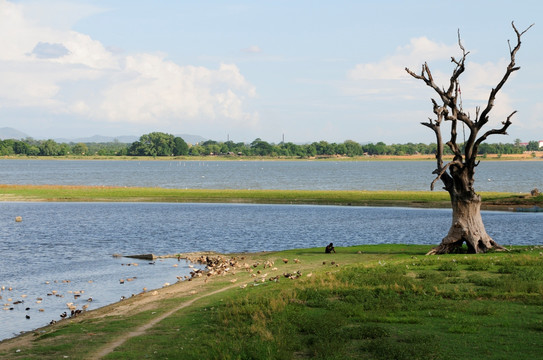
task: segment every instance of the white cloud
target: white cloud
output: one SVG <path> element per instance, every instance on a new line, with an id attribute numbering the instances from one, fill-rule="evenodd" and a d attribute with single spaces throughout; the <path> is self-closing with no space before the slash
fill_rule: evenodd
<path id="1" fill-rule="evenodd" d="M 373 97 L 377 96 L 393 98 L 412 99 L 418 99 L 429 96 L 435 97 L 435 93 L 421 81 L 414 79 L 405 71 L 406 66 L 415 73 L 420 73 L 422 64 L 426 62 L 429 66 L 435 81 L 439 86 L 448 87 L 449 80 L 455 65 L 450 60 L 453 55 L 458 60 L 462 54 L 457 44 L 449 45 L 434 42 L 425 37 L 411 39 L 409 45 L 398 47 L 393 55 L 383 58 L 380 62 L 358 64 L 347 73 L 348 84 L 345 88 L 349 93 L 365 97 Z M 460 78 L 463 100 L 465 107 L 473 107 L 473 114 L 476 106 L 484 106 L 492 87 L 496 85 L 502 77 L 507 65 L 506 61 L 502 59 L 495 63 L 489 62 L 482 64 L 469 62 L 469 53 L 465 71 Z M 501 91 L 499 102 L 493 112 L 503 114 L 511 109 L 508 96 Z"/>
<path id="2" fill-rule="evenodd" d="M 50 113 L 76 114 L 93 120 L 132 123 L 210 122 L 231 121 L 250 126 L 258 122 L 258 114 L 247 113 L 244 109 L 247 99 L 256 95 L 255 87 L 249 84 L 234 64 L 221 64 L 218 69 L 190 66 L 182 66 L 167 60 L 164 54 L 130 54 L 114 53 L 88 35 L 65 29 L 56 28 L 46 21 L 40 21 L 36 7 L 23 6 L 0 0 L 0 76 L 0 107 L 34 107 Z M 84 17 L 84 10 L 74 12 L 76 17 Z M 89 9 L 88 13 L 94 13 L 97 9 Z M 70 24 L 70 18 L 64 22 Z"/>
<path id="3" fill-rule="evenodd" d="M 507 63 L 503 58 L 496 63 L 489 62 L 482 64 L 467 61 L 465 75 L 461 80 L 461 88 L 463 94 L 469 95 L 469 98 L 473 100 L 486 101 L 493 86 L 494 87 L 498 84 L 506 71 Z"/>
<path id="4" fill-rule="evenodd" d="M 104 91 L 103 100 L 98 113 L 94 116 L 104 117 L 112 121 L 133 122 L 141 123 L 180 120 L 191 118 L 212 123 L 222 118 L 226 118 L 242 123 L 248 121 L 250 125 L 257 120 L 257 116 L 244 113 L 242 109 L 245 96 L 254 96 L 255 90 L 243 77 L 236 66 L 222 64 L 217 71 L 202 67 L 188 66 L 179 66 L 158 56 L 146 54 L 126 57 L 126 66 L 122 71 L 117 73 L 118 78 Z"/>
<path id="5" fill-rule="evenodd" d="M 342 84 L 345 93 L 357 97 L 362 104 L 369 109 L 374 109 L 376 105 L 388 107 L 371 115 L 373 120 L 378 119 L 381 113 L 386 115 L 388 125 L 393 124 L 395 129 L 401 129 L 406 119 L 416 119 L 421 122 L 433 116 L 430 98 L 436 98 L 436 93 L 423 82 L 413 78 L 405 71 L 405 66 L 419 74 L 421 70 L 421 64 L 427 62 L 437 85 L 447 87 L 455 65 L 450 60 L 452 55 L 458 59 L 462 54 L 457 44 L 447 45 L 435 43 L 425 38 L 412 39 L 408 45 L 397 48 L 394 54 L 383 58 L 378 62 L 358 64 L 347 73 L 347 80 Z M 474 120 L 477 107 L 485 108 L 491 90 L 498 84 L 506 70 L 508 59 L 499 59 L 493 62 L 479 63 L 471 61 L 468 54 L 465 71 L 460 78 L 463 108 Z M 498 93 L 490 117 L 490 121 L 485 129 L 500 128 L 502 123 L 516 108 L 516 101 L 507 92 L 511 90 L 507 86 Z M 533 122 L 538 121 L 537 117 L 518 113 L 511 119 L 515 125 L 526 126 L 533 126 Z M 395 116 L 391 113 L 390 104 L 403 111 Z M 490 141 L 501 141 L 498 136 Z"/>
<path id="6" fill-rule="evenodd" d="M 425 61 L 429 63 L 436 60 L 450 59 L 452 55 L 456 54 L 460 51 L 457 46 L 450 46 L 433 42 L 425 37 L 411 39 L 410 44 L 397 48 L 394 55 L 387 57 L 376 63 L 358 64 L 348 72 L 348 77 L 353 80 L 368 80 L 372 79 L 393 80 L 405 79 L 409 77 L 405 70 L 405 66 L 416 72 Z"/>

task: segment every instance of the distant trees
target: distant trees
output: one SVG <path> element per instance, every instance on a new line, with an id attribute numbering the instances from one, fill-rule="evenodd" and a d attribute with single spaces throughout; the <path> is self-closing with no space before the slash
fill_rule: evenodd
<path id="1" fill-rule="evenodd" d="M 91 155 L 126 155 L 127 144 L 118 142 L 104 143 L 79 143 L 75 144 L 71 143 L 58 143 L 52 139 L 44 140 L 35 140 L 31 138 L 19 140 L 10 139 L 0 140 L 0 155 L 4 156 L 11 155 L 44 156 L 64 156 L 72 154 L 84 156 Z"/>
<path id="2" fill-rule="evenodd" d="M 174 137 L 173 151 L 173 155 L 177 156 L 182 155 L 188 155 L 188 151 L 189 149 L 188 145 L 182 138 L 178 137 Z"/>
<path id="3" fill-rule="evenodd" d="M 70 153 L 70 149 L 68 145 L 66 144 L 59 144 L 57 143 L 53 140 L 49 139 L 42 142 L 39 146 L 39 155 L 44 156 L 51 156 L 66 155 Z"/>
<path id="4" fill-rule="evenodd" d="M 529 151 L 538 151 L 539 149 L 539 142 L 537 141 L 530 141 L 526 147 L 526 150 Z"/>
<path id="5" fill-rule="evenodd" d="M 87 145 L 83 143 L 77 143 L 77 144 L 73 146 L 72 150 L 73 154 L 82 155 L 88 154 L 88 152 L 89 150 Z"/>
<path id="6" fill-rule="evenodd" d="M 63 156 L 67 155 L 90 156 L 96 155 L 105 156 L 151 156 L 155 157 L 176 156 L 247 156 L 290 157 L 301 158 L 343 156 L 352 157 L 367 155 L 390 155 L 394 156 L 424 154 L 436 154 L 437 144 L 410 143 L 404 144 L 392 144 L 388 145 L 383 142 L 361 144 L 352 140 L 347 140 L 341 143 L 322 141 L 305 144 L 297 144 L 290 142 L 282 142 L 278 144 L 270 143 L 258 138 L 250 143 L 228 141 L 222 142 L 210 140 L 197 144 L 189 145 L 180 137 L 160 132 L 154 132 L 142 135 L 137 141 L 130 144 L 122 143 L 118 141 L 103 143 L 58 143 L 51 139 L 45 140 L 35 140 L 31 138 L 19 140 L 10 139 L 0 140 L 0 156 L 18 155 L 37 156 Z M 514 144 L 497 143 L 493 144 L 482 143 L 478 150 L 479 155 L 492 154 L 520 154 L 525 151 L 539 151 L 539 143 L 535 141 L 530 141 L 527 146 L 520 145 L 518 138 Z M 450 149 L 444 148 L 445 155 L 452 155 Z M 458 146 L 463 149 L 463 143 Z"/>
<path id="7" fill-rule="evenodd" d="M 171 156 L 188 155 L 188 146 L 182 138 L 173 136 L 173 135 L 160 132 L 154 132 L 148 134 L 142 135 L 139 140 L 131 144 L 128 150 L 128 155 L 141 156 Z"/>

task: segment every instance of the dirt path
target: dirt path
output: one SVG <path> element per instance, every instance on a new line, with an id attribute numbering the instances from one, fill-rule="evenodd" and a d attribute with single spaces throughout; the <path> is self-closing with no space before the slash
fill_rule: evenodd
<path id="1" fill-rule="evenodd" d="M 133 331 L 129 332 L 109 343 L 98 351 L 98 352 L 89 356 L 88 359 L 100 359 L 112 352 L 128 340 L 134 337 L 142 335 L 149 329 L 156 325 L 156 324 L 180 310 L 191 305 L 195 302 L 201 299 L 227 290 L 235 287 L 240 285 L 239 284 L 225 287 L 219 289 L 199 296 L 192 299 L 184 302 L 179 306 L 165 313 L 143 325 Z"/>

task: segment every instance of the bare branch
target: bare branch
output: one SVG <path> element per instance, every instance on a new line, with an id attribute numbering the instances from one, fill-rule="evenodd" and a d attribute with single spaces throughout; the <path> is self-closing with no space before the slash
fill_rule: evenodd
<path id="1" fill-rule="evenodd" d="M 488 99 L 486 108 L 482 112 L 477 125 L 479 129 L 487 123 L 489 119 L 488 115 L 494 106 L 495 98 L 497 94 L 501 89 L 512 73 L 520 69 L 520 67 L 515 66 L 515 58 L 516 54 L 520 48 L 521 44 L 521 36 L 533 26 L 533 24 L 528 27 L 528 28 L 521 32 L 518 31 L 513 22 L 512 21 L 512 26 L 516 34 L 517 38 L 517 42 L 513 49 L 511 49 L 511 45 L 509 45 L 510 51 L 510 62 L 507 67 L 505 73 L 500 81 L 495 88 L 492 89 Z"/>
<path id="2" fill-rule="evenodd" d="M 477 140 L 474 145 L 474 154 L 476 157 L 477 150 L 480 144 L 486 140 L 490 135 L 494 135 L 499 134 L 504 135 L 508 134 L 506 132 L 507 128 L 513 123 L 510 120 L 512 117 L 517 111 L 513 111 L 507 118 L 506 121 L 501 124 L 503 124 L 502 128 L 498 129 L 492 129 L 488 131 L 479 138 Z"/>
<path id="3" fill-rule="evenodd" d="M 406 67 L 405 70 L 412 76 L 417 79 L 421 80 L 425 82 L 427 86 L 431 87 L 440 97 L 444 103 L 444 104 L 448 105 L 450 103 L 450 99 L 446 95 L 446 93 L 435 84 L 431 71 L 426 62 L 422 66 L 421 75 L 417 75 Z"/>
<path id="4" fill-rule="evenodd" d="M 462 163 L 458 161 L 452 161 L 448 163 L 443 167 L 436 169 L 437 170 L 432 173 L 439 175 L 432 181 L 430 188 L 431 186 L 431 190 L 434 190 L 434 186 L 437 181 L 441 179 L 445 175 L 447 175 L 446 172 L 449 167 L 454 164 L 461 166 L 462 166 Z"/>
<path id="5" fill-rule="evenodd" d="M 523 31 L 519 33 L 519 32 L 514 24 L 514 21 L 511 22 L 513 28 L 516 33 L 518 38 L 519 38 L 525 33 L 532 27 L 536 24 L 534 23 L 532 24 L 527 28 Z"/>
<path id="6" fill-rule="evenodd" d="M 422 64 L 420 74 L 416 74 L 407 68 L 404 69 L 414 78 L 423 81 L 426 85 L 432 88 L 441 100 L 440 104 L 432 98 L 433 110 L 437 118 L 421 124 L 433 130 L 437 140 L 437 149 L 436 153 L 437 169 L 434 173 L 438 175 L 431 185 L 432 191 L 436 182 L 440 180 L 444 183 L 445 189 L 451 193 L 456 192 L 475 194 L 472 186 L 473 184 L 474 169 L 477 165 L 476 158 L 479 145 L 491 135 L 498 134 L 505 134 L 507 129 L 511 124 L 510 120 L 514 113 L 508 117 L 501 128 L 489 130 L 478 138 L 478 134 L 489 120 L 489 114 L 493 107 L 497 95 L 509 78 L 512 73 L 520 69 L 515 63 L 515 57 L 521 45 L 521 38 L 533 25 L 521 32 L 512 24 L 517 40 L 513 47 L 509 43 L 510 62 L 496 87 L 491 90 L 486 105 L 481 112 L 481 107 L 476 107 L 475 118 L 472 120 L 469 114 L 464 112 L 462 108 L 460 85 L 459 79 L 465 70 L 465 62 L 469 53 L 463 46 L 460 35 L 458 30 L 458 45 L 463 54 L 460 58 L 450 57 L 454 67 L 447 88 L 438 86 L 435 82 L 429 66 L 426 62 Z M 443 121 L 450 121 L 451 125 L 450 134 L 450 139 L 446 144 L 454 154 L 454 158 L 448 165 L 443 166 L 444 144 L 440 126 Z M 467 125 L 469 132 L 468 139 L 464 138 L 464 155 L 457 143 L 457 128 L 460 123 Z"/>
<path id="7" fill-rule="evenodd" d="M 447 93 L 448 97 L 453 97 L 453 91 L 456 93 L 455 89 L 456 90 L 458 86 L 458 79 L 460 75 L 464 72 L 465 68 L 465 62 L 466 58 L 469 53 L 465 51 L 465 49 L 462 44 L 460 34 L 460 30 L 458 30 L 458 44 L 462 52 L 462 57 L 460 60 L 456 60 L 453 56 L 451 59 L 451 62 L 455 63 L 456 67 L 453 72 L 453 74 L 450 79 L 449 86 Z M 455 93 L 454 99 L 455 99 L 454 103 L 456 104 L 456 95 Z"/>
<path id="8" fill-rule="evenodd" d="M 452 121 L 451 128 L 451 136 L 450 140 L 446 143 L 454 154 L 455 154 L 455 159 L 463 157 L 458 146 L 456 142 L 457 136 L 457 122 L 454 118 L 450 121 Z"/>

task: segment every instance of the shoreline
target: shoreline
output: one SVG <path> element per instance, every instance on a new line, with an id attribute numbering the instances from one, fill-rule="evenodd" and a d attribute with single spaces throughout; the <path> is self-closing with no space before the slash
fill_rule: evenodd
<path id="1" fill-rule="evenodd" d="M 337 155 L 324 156 L 326 155 L 305 158 L 295 157 L 244 156 L 226 155 L 190 156 L 159 156 L 155 157 L 149 156 L 104 156 L 96 155 L 82 156 L 76 155 L 54 156 L 5 155 L 2 158 L 6 160 L 90 160 L 113 161 L 435 161 L 435 155 L 431 154 L 424 154 L 422 155 L 365 155 L 352 157 Z M 543 151 L 536 151 L 534 152 L 525 152 L 521 154 L 490 154 L 478 156 L 478 160 L 483 161 L 543 161 Z M 450 162 L 453 158 L 453 155 L 445 155 L 443 159 Z"/>
<path id="2" fill-rule="evenodd" d="M 113 256 L 103 256 L 103 261 L 93 262 L 101 269 L 97 271 L 88 270 L 77 272 L 73 274 L 67 273 L 62 278 L 50 269 L 40 272 L 39 276 L 26 279 L 21 277 L 3 279 L 0 293 L 4 305 L 1 318 L 6 322 L 6 326 L 2 329 L 0 339 L 5 340 L 62 320 L 72 320 L 83 312 L 95 310 L 134 296 L 143 292 L 153 291 L 182 280 L 189 276 L 191 271 L 203 267 L 190 261 L 194 257 L 184 253 L 181 260 L 176 260 L 177 256 L 172 254 L 158 257 L 152 263 L 148 260 L 132 258 L 113 254 Z M 74 259 L 75 264 L 82 259 Z"/>
<path id="3" fill-rule="evenodd" d="M 227 290 L 240 285 L 224 286 L 207 294 L 213 286 L 207 285 L 220 280 L 223 275 L 236 275 L 235 271 L 228 273 L 228 269 L 224 274 L 217 274 L 215 269 L 224 269 L 230 266 L 229 262 L 232 257 L 256 263 L 264 262 L 263 258 L 278 252 L 264 251 L 237 253 L 220 253 L 212 251 L 198 251 L 196 252 L 174 253 L 155 255 L 155 259 L 166 259 L 179 258 L 186 261 L 190 264 L 194 264 L 194 269 L 189 265 L 192 270 L 191 276 L 183 280 L 179 279 L 174 283 L 151 289 L 147 289 L 131 296 L 102 306 L 77 312 L 75 316 L 68 316 L 30 330 L 22 331 L 12 337 L 0 339 L 0 351 L 18 346 L 26 346 L 33 340 L 29 337 L 38 336 L 52 329 L 76 323 L 83 322 L 89 319 L 102 319 L 107 317 L 128 315 L 154 308 L 157 302 L 167 299 L 173 296 L 191 297 L 183 307 L 191 304 L 196 300 L 205 296 Z M 147 254 L 135 255 L 127 255 L 113 254 L 113 257 L 144 259 Z M 208 256 L 215 262 L 211 268 L 202 262 Z M 198 271 L 197 266 L 205 269 Z M 175 307 L 175 311 L 180 310 Z"/>

